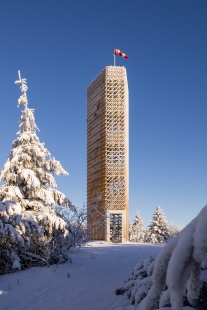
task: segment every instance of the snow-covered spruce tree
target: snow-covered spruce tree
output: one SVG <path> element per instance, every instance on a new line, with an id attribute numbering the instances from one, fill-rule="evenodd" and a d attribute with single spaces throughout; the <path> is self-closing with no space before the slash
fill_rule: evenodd
<path id="1" fill-rule="evenodd" d="M 148 227 L 149 227 L 148 232 L 148 240 L 146 241 L 153 243 L 163 243 L 167 242 L 169 237 L 168 226 L 166 219 L 164 215 L 163 211 L 160 206 L 158 206 L 153 216 L 151 223 Z"/>
<path id="2" fill-rule="evenodd" d="M 138 211 L 135 216 L 135 218 L 130 226 L 130 241 L 135 242 L 142 242 L 144 240 L 145 234 L 145 230 L 143 224 L 143 222 L 140 215 L 139 211 Z"/>
<path id="3" fill-rule="evenodd" d="M 53 175 L 68 175 L 61 165 L 59 161 L 55 160 L 36 135 L 37 125 L 35 124 L 34 109 L 29 109 L 28 107 L 26 79 L 22 79 L 19 72 L 19 80 L 14 83 L 19 85 L 22 93 L 18 101 L 18 107 L 23 107 L 22 114 L 19 121 L 19 129 L 17 139 L 13 141 L 9 156 L 0 173 L 0 180 L 6 182 L 0 189 L 0 245 L 1 249 L 0 260 L 0 273 L 5 273 L 15 268 L 24 268 L 35 265 L 41 265 L 62 262 L 68 258 L 66 252 L 70 245 L 67 224 L 54 210 L 55 206 L 64 206 L 74 210 L 73 205 L 65 195 L 56 189 L 57 186 Z"/>

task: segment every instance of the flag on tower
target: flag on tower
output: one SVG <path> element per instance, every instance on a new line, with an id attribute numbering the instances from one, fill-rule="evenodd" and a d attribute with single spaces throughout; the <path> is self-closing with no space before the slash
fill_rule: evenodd
<path id="1" fill-rule="evenodd" d="M 114 55 L 117 55 L 122 57 L 128 59 L 128 55 L 124 54 L 124 53 L 117 49 L 114 49 Z"/>

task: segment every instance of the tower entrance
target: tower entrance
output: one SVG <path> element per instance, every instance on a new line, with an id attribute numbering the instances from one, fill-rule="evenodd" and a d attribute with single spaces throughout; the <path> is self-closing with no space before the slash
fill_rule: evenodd
<path id="1" fill-rule="evenodd" d="M 110 214 L 110 241 L 114 243 L 121 243 L 122 241 L 122 214 Z"/>

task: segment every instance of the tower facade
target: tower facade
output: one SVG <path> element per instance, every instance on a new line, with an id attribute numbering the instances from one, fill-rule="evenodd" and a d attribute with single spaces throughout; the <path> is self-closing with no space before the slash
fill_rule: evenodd
<path id="1" fill-rule="evenodd" d="M 91 228 L 91 239 L 96 239 L 117 242 L 124 242 L 128 240 L 128 214 L 129 206 L 128 197 L 129 161 L 128 120 L 128 112 L 129 108 L 127 75 L 125 67 L 111 66 L 107 66 L 90 84 L 87 89 L 87 197 L 88 219 L 88 227 Z"/>

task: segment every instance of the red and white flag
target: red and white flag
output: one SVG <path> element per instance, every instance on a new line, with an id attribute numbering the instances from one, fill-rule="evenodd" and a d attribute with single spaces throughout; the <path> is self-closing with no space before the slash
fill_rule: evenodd
<path id="1" fill-rule="evenodd" d="M 128 55 L 124 54 L 124 53 L 117 49 L 114 49 L 114 55 L 117 55 L 122 57 L 128 59 Z"/>

